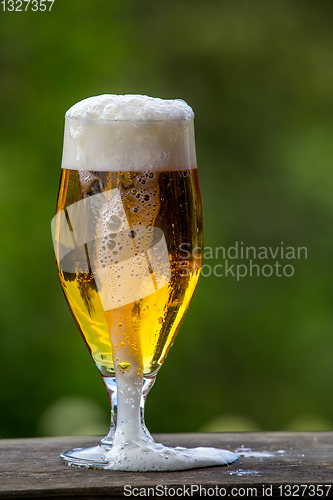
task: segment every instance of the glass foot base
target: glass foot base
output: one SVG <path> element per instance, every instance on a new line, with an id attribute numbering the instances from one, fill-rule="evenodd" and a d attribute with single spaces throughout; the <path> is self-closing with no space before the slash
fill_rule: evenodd
<path id="1" fill-rule="evenodd" d="M 62 460 L 66 465 L 87 468 L 101 469 L 105 468 L 108 463 L 107 461 L 103 460 L 104 455 L 110 450 L 110 447 L 100 445 L 88 448 L 76 448 L 62 453 L 60 456 Z"/>

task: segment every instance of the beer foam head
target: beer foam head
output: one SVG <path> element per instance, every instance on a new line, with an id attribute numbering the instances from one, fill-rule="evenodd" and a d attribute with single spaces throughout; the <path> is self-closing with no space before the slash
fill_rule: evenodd
<path id="1" fill-rule="evenodd" d="M 65 119 L 65 126 L 62 168 L 80 170 L 103 171 L 134 171 L 153 170 L 158 171 L 191 169 L 196 168 L 196 161 L 194 140 L 193 111 L 183 100 L 166 100 L 138 95 L 102 95 L 89 98 L 77 103 L 67 111 Z"/>

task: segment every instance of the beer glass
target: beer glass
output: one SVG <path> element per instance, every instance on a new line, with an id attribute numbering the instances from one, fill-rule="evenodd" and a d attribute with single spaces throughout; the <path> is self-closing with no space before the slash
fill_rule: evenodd
<path id="1" fill-rule="evenodd" d="M 65 463 L 83 467 L 110 468 L 110 454 L 118 445 L 121 450 L 130 443 L 146 446 L 154 442 L 144 423 L 144 409 L 145 399 L 174 340 L 191 300 L 199 278 L 203 247 L 202 214 L 194 144 L 193 111 L 184 101 L 155 99 L 144 96 L 121 96 L 105 95 L 87 99 L 75 105 L 66 113 L 62 167 L 55 218 L 51 221 L 58 273 L 63 291 L 76 324 L 101 375 L 111 401 L 111 424 L 109 432 L 96 447 L 70 450 L 60 455 Z M 117 465 L 116 469 L 142 470 L 134 465 Z"/>

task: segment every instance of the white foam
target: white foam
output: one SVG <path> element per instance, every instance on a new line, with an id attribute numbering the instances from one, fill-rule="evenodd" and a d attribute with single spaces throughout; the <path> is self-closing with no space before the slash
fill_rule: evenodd
<path id="1" fill-rule="evenodd" d="M 196 168 L 196 161 L 194 139 L 194 114 L 190 106 L 181 100 L 166 100 L 138 95 L 106 95 L 87 98 L 73 106 L 66 112 L 62 168 L 78 170 L 119 171 L 144 171 L 149 170 L 162 171 L 191 169 Z"/>
<path id="2" fill-rule="evenodd" d="M 139 95 L 120 95 L 106 94 L 88 98 L 81 101 L 72 106 L 66 113 L 66 117 L 95 120 L 107 122 L 112 121 L 174 121 L 181 120 L 189 122 L 195 117 L 192 108 L 184 101 L 180 99 L 168 100 Z"/>
<path id="3" fill-rule="evenodd" d="M 103 458 L 108 462 L 106 468 L 111 470 L 132 471 L 172 471 L 211 466 L 223 465 L 234 462 L 240 456 L 230 451 L 220 449 L 203 447 L 189 449 L 181 447 L 171 448 L 155 442 L 147 430 L 142 428 L 140 417 L 140 402 L 143 377 L 139 367 L 132 356 L 133 363 L 132 370 L 121 373 L 116 366 L 118 400 L 117 405 L 117 425 L 113 445 Z"/>
<path id="4" fill-rule="evenodd" d="M 212 466 L 226 465 L 233 462 L 239 458 L 236 454 L 226 450 L 213 448 L 201 447 L 188 449 L 179 447 L 173 448 L 167 447 L 157 443 L 147 441 L 147 444 L 132 444 L 130 445 L 126 443 L 122 446 L 114 446 L 105 456 L 109 463 L 106 468 L 111 470 L 134 471 L 138 472 L 165 471 L 171 471 L 182 470 Z"/>

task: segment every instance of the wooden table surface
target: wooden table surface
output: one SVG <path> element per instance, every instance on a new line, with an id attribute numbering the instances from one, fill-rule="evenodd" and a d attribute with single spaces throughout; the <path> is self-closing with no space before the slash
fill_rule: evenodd
<path id="1" fill-rule="evenodd" d="M 60 452 L 80 446 L 92 446 L 98 443 L 98 438 L 52 438 L 6 439 L 0 440 L 0 499 L 28 498 L 47 499 L 69 499 L 132 498 L 136 497 L 163 498 L 177 497 L 190 498 L 221 498 L 228 496 L 235 498 L 287 498 L 291 497 L 308 498 L 333 498 L 333 432 L 301 432 L 297 433 L 277 432 L 229 433 L 165 434 L 155 435 L 155 440 L 169 446 L 214 446 L 234 451 L 242 447 L 258 452 L 267 452 L 272 455 L 264 457 L 246 456 L 229 466 L 213 467 L 174 472 L 131 473 L 77 468 L 65 466 L 59 458 Z"/>

